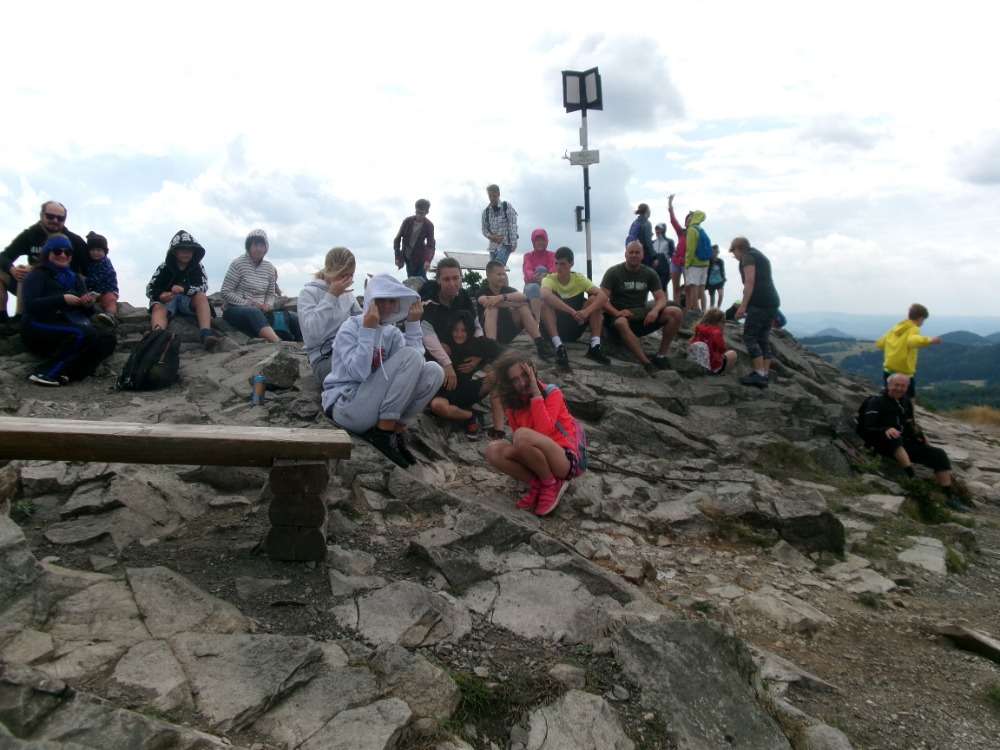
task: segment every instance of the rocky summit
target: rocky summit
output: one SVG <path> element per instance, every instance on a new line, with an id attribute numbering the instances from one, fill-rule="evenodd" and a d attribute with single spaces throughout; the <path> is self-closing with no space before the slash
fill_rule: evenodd
<path id="1" fill-rule="evenodd" d="M 518 487 L 486 467 L 481 443 L 425 415 L 413 429 L 417 466 L 403 471 L 357 440 L 351 458 L 332 463 L 324 497 L 327 548 L 324 562 L 276 562 L 261 551 L 270 523 L 266 469 L 9 461 L 0 470 L 0 748 L 397 750 L 407 748 L 529 750 L 945 748 L 996 748 L 1000 731 L 1000 437 L 924 412 L 919 415 L 933 442 L 946 448 L 977 505 L 971 516 L 953 516 L 940 508 L 928 482 L 913 482 L 861 448 L 851 422 L 868 388 L 776 333 L 773 381 L 765 391 L 738 385 L 747 363 L 738 327 L 728 326 L 727 339 L 741 353 L 737 373 L 708 378 L 684 359 L 685 329 L 671 351 L 672 368 L 650 376 L 624 358 L 602 368 L 571 345 L 572 372 L 541 369 L 542 380 L 559 384 L 590 435 L 590 469 L 573 482 L 556 513 L 543 519 L 514 510 Z M 181 383 L 152 393 L 115 392 L 114 379 L 149 320 L 143 311 L 124 308 L 119 352 L 90 381 L 46 391 L 26 383 L 33 361 L 12 337 L 1 341 L 0 402 L 6 415 L 155 423 L 332 428 L 319 410 L 319 389 L 298 346 L 249 340 L 219 323 L 224 345 L 210 354 L 197 347 L 197 331 L 183 329 Z M 271 387 L 263 404 L 251 405 L 249 377 L 265 370 Z"/>

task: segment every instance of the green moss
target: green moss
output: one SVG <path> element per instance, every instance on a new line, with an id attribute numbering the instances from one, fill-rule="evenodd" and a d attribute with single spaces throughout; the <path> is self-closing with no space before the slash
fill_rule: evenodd
<path id="1" fill-rule="evenodd" d="M 753 464 L 758 471 L 779 480 L 794 478 L 808 480 L 819 480 L 825 478 L 826 474 L 807 451 L 787 441 L 778 441 L 762 446 L 758 451 Z"/>
<path id="2" fill-rule="evenodd" d="M 992 706 L 993 710 L 1000 716 L 1000 682 L 998 682 L 986 688 L 985 695 L 987 703 Z"/>
<path id="3" fill-rule="evenodd" d="M 27 522 L 36 512 L 37 508 L 31 499 L 24 498 L 14 501 L 11 505 L 9 513 L 12 520 L 19 524 Z"/>
<path id="4" fill-rule="evenodd" d="M 965 557 L 951 546 L 946 546 L 946 551 L 945 560 L 947 569 L 949 573 L 958 574 L 964 574 L 968 569 L 968 563 Z"/>

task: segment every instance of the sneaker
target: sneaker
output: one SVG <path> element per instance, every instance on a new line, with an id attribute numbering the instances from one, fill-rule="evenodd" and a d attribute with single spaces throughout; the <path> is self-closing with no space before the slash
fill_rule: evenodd
<path id="1" fill-rule="evenodd" d="M 535 343 L 538 356 L 543 360 L 548 361 L 552 360 L 554 354 L 551 342 L 547 341 L 542 337 L 535 339 Z"/>
<path id="2" fill-rule="evenodd" d="M 534 511 L 539 499 L 539 495 L 541 488 L 541 484 L 537 478 L 531 480 L 528 492 L 520 498 L 516 504 L 516 509 Z"/>
<path id="3" fill-rule="evenodd" d="M 739 382 L 744 385 L 753 386 L 760 388 L 768 388 L 768 378 L 759 374 L 755 371 L 753 371 L 748 374 L 740 378 Z"/>
<path id="4" fill-rule="evenodd" d="M 652 364 L 659 370 L 665 370 L 670 368 L 669 360 L 666 355 L 656 354 L 651 359 Z"/>
<path id="5" fill-rule="evenodd" d="M 947 508 L 958 513 L 967 513 L 971 512 L 971 509 L 955 497 L 947 497 L 944 504 Z"/>
<path id="6" fill-rule="evenodd" d="M 566 371 L 571 370 L 568 355 L 565 345 L 560 345 L 555 351 L 555 363 L 558 368 Z"/>
<path id="7" fill-rule="evenodd" d="M 651 362 L 642 363 L 642 367 L 646 375 L 652 377 L 658 372 L 658 368 Z"/>
<path id="8" fill-rule="evenodd" d="M 395 435 L 395 447 L 398 453 L 411 465 L 417 464 L 417 460 L 414 454 L 409 449 L 406 443 L 405 432 L 398 432 L 393 434 Z"/>
<path id="9" fill-rule="evenodd" d="M 568 481 L 554 478 L 550 483 L 541 483 L 539 491 L 538 500 L 535 510 L 535 514 L 539 516 L 546 516 L 553 512 L 558 505 L 563 494 L 568 486 Z"/>
<path id="10" fill-rule="evenodd" d="M 29 382 L 39 385 L 49 387 L 58 387 L 64 384 L 65 381 L 58 377 L 53 378 L 41 373 L 34 374 L 31 374 L 28 378 Z"/>
<path id="11" fill-rule="evenodd" d="M 361 436 L 365 440 L 395 464 L 403 468 L 408 468 L 411 464 L 407 461 L 405 457 L 398 449 L 395 433 L 386 431 L 374 427 Z"/>
<path id="12" fill-rule="evenodd" d="M 597 344 L 589 347 L 585 355 L 586 357 L 603 365 L 611 365 L 611 359 L 604 353 L 600 344 Z"/>
<path id="13" fill-rule="evenodd" d="M 115 329 L 118 325 L 117 321 L 114 316 L 105 312 L 99 312 L 93 316 L 93 321 L 95 325 L 110 329 Z"/>
<path id="14" fill-rule="evenodd" d="M 207 331 L 202 333 L 201 338 L 201 343 L 205 350 L 211 352 L 215 350 L 220 342 L 220 338 L 213 333 Z"/>
<path id="15" fill-rule="evenodd" d="M 481 426 L 479 422 L 478 415 L 474 414 L 465 424 L 465 436 L 471 441 L 475 441 L 479 439 L 481 434 Z"/>

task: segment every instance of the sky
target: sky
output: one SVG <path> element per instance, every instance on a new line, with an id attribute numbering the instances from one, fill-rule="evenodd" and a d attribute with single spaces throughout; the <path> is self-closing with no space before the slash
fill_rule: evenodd
<path id="1" fill-rule="evenodd" d="M 479 219 L 491 182 L 519 213 L 522 248 L 535 226 L 548 230 L 552 248 L 568 245 L 585 271 L 584 236 L 575 231 L 573 208 L 582 202 L 582 171 L 561 157 L 578 147 L 579 116 L 562 109 L 560 70 L 600 67 L 605 110 L 589 114 L 590 147 L 600 150 L 601 163 L 591 168 L 595 280 L 620 260 L 635 204 L 649 203 L 654 223 L 667 220 L 666 195 L 676 193 L 677 211 L 704 210 L 708 235 L 724 249 L 740 234 L 770 257 L 785 313 L 816 311 L 893 314 L 920 300 L 938 315 L 998 315 L 1000 205 L 1000 46 L 994 43 L 1000 12 L 987 3 L 790 3 L 668 2 L 598 3 L 376 3 L 224 2 L 5 4 L 0 12 L 6 40 L 0 47 L 0 245 L 37 220 L 40 202 L 53 197 L 68 206 L 70 230 L 107 235 L 125 300 L 144 305 L 144 289 L 175 231 L 184 227 L 205 246 L 209 282 L 215 291 L 251 229 L 266 230 L 283 292 L 295 295 L 332 246 L 348 246 L 358 258 L 357 289 L 366 273 L 395 272 L 391 241 L 418 197 L 430 199 L 440 258 L 443 250 L 484 251 Z M 739 296 L 739 272 L 729 259 L 727 296 Z M 522 284 L 518 256 L 514 256 L 510 281 Z"/>

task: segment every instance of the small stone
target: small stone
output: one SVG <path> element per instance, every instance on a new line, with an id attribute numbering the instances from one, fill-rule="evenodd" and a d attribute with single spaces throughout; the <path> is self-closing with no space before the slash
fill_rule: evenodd
<path id="1" fill-rule="evenodd" d="M 103 572 L 112 568 L 117 564 L 117 561 L 109 557 L 98 555 L 92 555 L 88 558 L 92 568 L 96 572 Z"/>
<path id="2" fill-rule="evenodd" d="M 476 676 L 484 679 L 488 677 L 490 673 L 488 668 L 482 665 L 474 667 L 473 671 Z"/>
<path id="3" fill-rule="evenodd" d="M 209 506 L 218 509 L 236 507 L 247 507 L 252 506 L 252 502 L 244 496 L 236 495 L 225 495 L 218 496 L 209 501 Z"/>
<path id="4" fill-rule="evenodd" d="M 561 663 L 553 666 L 549 671 L 549 675 L 569 689 L 584 689 L 586 685 L 586 672 L 582 668 L 569 664 Z"/>
<path id="5" fill-rule="evenodd" d="M 375 558 L 371 554 L 361 551 L 344 548 L 338 545 L 330 545 L 327 549 L 327 565 L 331 568 L 349 576 L 368 576 L 375 567 Z"/>
<path id="6" fill-rule="evenodd" d="M 613 651 L 613 641 L 609 638 L 599 638 L 593 642 L 592 653 L 598 656 L 610 655 Z"/>
<path id="7" fill-rule="evenodd" d="M 630 697 L 630 692 L 623 686 L 616 683 L 613 687 L 611 692 L 614 699 L 618 701 L 627 701 Z"/>

